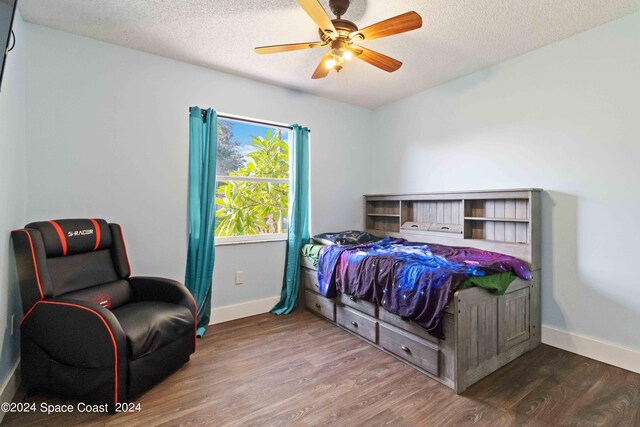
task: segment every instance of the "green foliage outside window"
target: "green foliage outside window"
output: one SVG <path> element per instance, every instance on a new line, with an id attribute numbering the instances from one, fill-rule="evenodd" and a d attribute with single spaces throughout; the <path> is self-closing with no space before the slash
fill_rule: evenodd
<path id="1" fill-rule="evenodd" d="M 288 212 L 288 195 L 289 187 L 288 183 L 257 182 L 243 181 L 228 181 L 219 183 L 216 194 L 216 237 L 281 233 L 286 233 L 286 219 Z M 252 137 L 251 145 L 252 151 L 244 155 L 247 160 L 245 165 L 234 172 L 228 172 L 228 176 L 260 178 L 275 178 L 288 179 L 289 156 L 288 145 L 282 138 L 279 130 L 273 131 L 269 129 L 264 137 Z"/>

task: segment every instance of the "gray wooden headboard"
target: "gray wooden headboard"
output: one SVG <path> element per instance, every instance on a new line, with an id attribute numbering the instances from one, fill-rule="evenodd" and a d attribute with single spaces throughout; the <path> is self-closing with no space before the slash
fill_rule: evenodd
<path id="1" fill-rule="evenodd" d="M 533 271 L 540 270 L 540 189 L 524 189 L 490 190 L 450 192 L 382 194 L 365 195 L 365 227 L 368 232 L 380 236 L 400 237 L 412 241 L 479 248 L 516 257 L 528 263 Z"/>

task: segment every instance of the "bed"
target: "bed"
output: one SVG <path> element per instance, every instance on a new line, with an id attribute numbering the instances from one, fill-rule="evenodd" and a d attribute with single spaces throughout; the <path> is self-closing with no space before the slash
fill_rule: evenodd
<path id="1" fill-rule="evenodd" d="M 368 232 L 384 240 L 347 247 L 307 247 L 301 259 L 301 302 L 310 310 L 460 393 L 472 384 L 538 345 L 540 341 L 539 189 L 375 195 L 365 196 L 365 224 Z M 485 264 L 478 264 L 478 254 L 493 254 Z M 424 306 L 425 298 L 430 301 L 430 306 Z M 394 271 L 385 276 L 382 271 Z M 317 265 L 320 258 L 320 275 Z"/>

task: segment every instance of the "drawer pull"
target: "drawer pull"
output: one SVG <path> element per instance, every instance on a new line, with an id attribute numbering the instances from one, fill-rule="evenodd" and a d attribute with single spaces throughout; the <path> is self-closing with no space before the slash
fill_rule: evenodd
<path id="1" fill-rule="evenodd" d="M 354 321 L 351 321 L 351 323 L 353 326 L 357 328 L 358 327 L 358 323 Z"/>
<path id="2" fill-rule="evenodd" d="M 349 299 L 354 302 L 356 302 L 357 298 L 354 296 L 350 296 Z"/>
<path id="3" fill-rule="evenodd" d="M 314 283 L 314 286 L 317 288 L 319 288 L 319 284 L 318 283 Z"/>
<path id="4" fill-rule="evenodd" d="M 322 308 L 321 307 L 321 305 L 317 303 L 316 302 L 315 307 L 318 309 Z"/>
<path id="5" fill-rule="evenodd" d="M 402 345 L 401 348 L 404 352 L 411 353 L 411 351 L 406 345 Z"/>

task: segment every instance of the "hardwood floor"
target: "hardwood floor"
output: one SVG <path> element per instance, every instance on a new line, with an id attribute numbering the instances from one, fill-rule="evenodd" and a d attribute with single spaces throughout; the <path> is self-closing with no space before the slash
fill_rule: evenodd
<path id="1" fill-rule="evenodd" d="M 199 344 L 197 352 L 185 366 L 135 401 L 140 403 L 142 412 L 115 414 L 79 414 L 7 413 L 4 420 L 5 425 L 79 425 L 148 426 L 205 425 L 222 426 L 331 425 L 455 426 L 464 425 L 499 426 L 601 425 L 614 426 L 640 426 L 640 375 L 544 345 L 518 359 L 471 387 L 461 396 L 346 332 L 298 308 L 294 314 L 279 317 L 267 314 L 213 326 Z M 19 391 L 15 401 L 57 404 L 76 403 L 48 396 L 25 397 L 24 391 Z"/>

